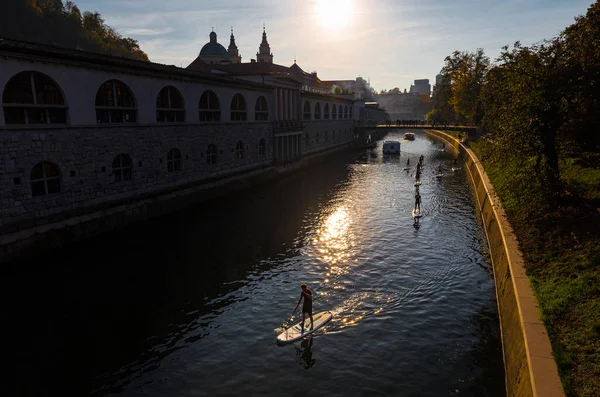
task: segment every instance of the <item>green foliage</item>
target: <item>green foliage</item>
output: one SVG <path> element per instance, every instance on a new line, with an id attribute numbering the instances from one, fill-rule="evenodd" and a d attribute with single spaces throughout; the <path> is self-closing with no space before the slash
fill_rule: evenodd
<path id="1" fill-rule="evenodd" d="M 0 14 L 0 37 L 83 50 L 148 61 L 147 55 L 140 49 L 137 41 L 130 38 L 124 38 L 113 29 L 105 24 L 99 13 L 86 11 L 82 14 L 78 7 L 70 0 L 63 4 L 62 0 L 8 0 L 7 4 L 3 4 Z"/>
<path id="2" fill-rule="evenodd" d="M 478 49 L 474 52 L 462 52 L 456 51 L 450 56 L 446 57 L 444 66 L 441 72 L 443 79 L 447 80 L 447 84 L 450 84 L 450 95 L 448 99 L 448 103 L 453 106 L 453 109 L 456 114 L 461 116 L 468 122 L 474 124 L 480 124 L 482 116 L 482 106 L 480 96 L 481 89 L 483 85 L 484 79 L 490 65 L 490 61 L 488 57 L 484 55 L 483 49 Z"/>

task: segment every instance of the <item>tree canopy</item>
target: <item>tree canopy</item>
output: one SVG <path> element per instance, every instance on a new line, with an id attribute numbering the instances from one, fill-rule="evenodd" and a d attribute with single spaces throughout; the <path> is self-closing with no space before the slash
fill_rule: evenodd
<path id="1" fill-rule="evenodd" d="M 86 11 L 82 13 L 74 3 L 68 0 L 64 5 L 62 0 L 6 0 L 0 6 L 0 37 L 68 48 L 77 49 L 147 61 L 148 57 L 140 48 L 137 41 L 128 37 L 123 37 L 111 27 L 106 24 L 99 13 Z"/>
<path id="2" fill-rule="evenodd" d="M 563 191 L 559 166 L 561 158 L 572 157 L 584 158 L 591 153 L 598 153 L 600 146 L 600 136 L 597 132 L 597 124 L 600 118 L 600 20 L 600 0 L 589 7 L 586 15 L 579 17 L 557 37 L 524 47 L 519 41 L 511 47 L 505 46 L 496 60 L 491 64 L 481 48 L 474 52 L 455 52 L 445 59 L 441 83 L 435 86 L 432 102 L 433 109 L 428 116 L 430 120 L 469 122 L 483 127 L 494 143 L 495 150 L 489 154 L 494 160 L 514 168 L 513 187 L 530 191 L 529 197 L 536 197 L 550 206 L 556 204 Z M 519 183 L 520 174 L 524 179 Z"/>

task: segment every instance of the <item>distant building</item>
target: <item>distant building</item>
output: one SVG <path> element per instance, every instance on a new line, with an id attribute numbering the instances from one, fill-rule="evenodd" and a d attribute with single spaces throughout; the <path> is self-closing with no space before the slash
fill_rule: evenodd
<path id="1" fill-rule="evenodd" d="M 431 86 L 429 83 L 429 79 L 417 79 L 419 80 L 414 80 L 414 85 L 411 85 L 410 89 L 410 93 L 413 94 L 422 94 L 424 93 L 428 95 L 431 95 Z"/>
<path id="2" fill-rule="evenodd" d="M 199 54 L 199 58 L 206 64 L 220 64 L 241 63 L 241 56 L 239 56 L 233 33 L 232 30 L 230 41 L 229 50 L 226 50 L 222 45 L 217 42 L 217 35 L 213 30 L 209 35 L 209 42 L 203 46 Z"/>
<path id="3" fill-rule="evenodd" d="M 354 98 L 359 99 L 372 99 L 371 87 L 369 83 L 361 77 L 357 77 L 356 80 L 332 80 L 322 81 L 325 83 L 331 85 L 332 92 L 335 92 L 336 88 L 338 88 L 343 91 L 346 91 L 350 94 L 354 95 Z"/>

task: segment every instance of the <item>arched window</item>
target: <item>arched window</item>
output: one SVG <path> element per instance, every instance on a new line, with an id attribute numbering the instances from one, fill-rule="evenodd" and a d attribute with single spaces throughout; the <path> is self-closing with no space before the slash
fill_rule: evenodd
<path id="1" fill-rule="evenodd" d="M 337 108 L 335 104 L 333 104 L 332 107 L 331 117 L 334 121 L 337 117 Z"/>
<path id="2" fill-rule="evenodd" d="M 264 138 L 259 141 L 259 155 L 261 155 L 261 156 L 266 154 L 266 146 Z"/>
<path id="3" fill-rule="evenodd" d="M 257 99 L 255 106 L 255 120 L 258 121 L 267 121 L 268 119 L 268 107 L 267 102 L 264 96 L 259 96 Z"/>
<path id="4" fill-rule="evenodd" d="M 348 119 L 348 106 L 345 106 L 344 109 L 344 119 Z"/>
<path id="5" fill-rule="evenodd" d="M 217 148 L 215 144 L 209 144 L 207 150 L 206 154 L 207 156 L 207 164 L 216 164 L 217 162 Z"/>
<path id="6" fill-rule="evenodd" d="M 172 172 L 181 170 L 181 153 L 178 149 L 174 148 L 172 148 L 168 153 L 167 160 L 168 172 Z"/>
<path id="7" fill-rule="evenodd" d="M 324 118 L 325 120 L 329 119 L 330 115 L 329 105 L 327 102 L 324 107 Z"/>
<path id="8" fill-rule="evenodd" d="M 311 110 L 310 103 L 307 101 L 306 100 L 304 104 L 303 115 L 303 119 L 306 120 L 310 120 L 311 118 Z"/>
<path id="9" fill-rule="evenodd" d="M 167 86 L 160 91 L 157 98 L 156 105 L 157 122 L 185 122 L 185 108 L 183 98 L 178 89 L 172 86 Z"/>
<path id="10" fill-rule="evenodd" d="M 203 122 L 209 122 L 220 121 L 220 106 L 218 98 L 214 92 L 210 90 L 206 90 L 202 95 L 200 99 L 199 106 L 199 120 Z"/>
<path id="11" fill-rule="evenodd" d="M 136 122 L 136 113 L 137 113 L 134 96 L 128 86 L 117 80 L 109 80 L 101 85 L 97 92 L 95 103 L 96 107 L 96 113 L 97 123 L 125 123 Z"/>
<path id="12" fill-rule="evenodd" d="M 239 159 L 243 159 L 244 157 L 244 146 L 242 141 L 239 141 L 236 145 L 236 158 Z"/>
<path id="13" fill-rule="evenodd" d="M 349 118 L 352 119 L 353 117 L 353 108 L 352 104 L 349 108 Z"/>
<path id="14" fill-rule="evenodd" d="M 338 107 L 338 118 L 341 119 L 343 118 L 343 113 L 342 106 L 341 103 Z"/>
<path id="15" fill-rule="evenodd" d="M 4 90 L 2 99 L 4 111 L 5 121 L 6 125 L 47 124 L 67 124 L 67 108 L 60 90 L 58 86 L 52 79 L 45 75 L 37 72 L 22 72 L 11 78 L 6 85 Z"/>
<path id="16" fill-rule="evenodd" d="M 240 94 L 236 94 L 233 98 L 231 103 L 230 112 L 230 117 L 231 121 L 243 121 L 247 120 L 247 115 L 246 102 L 244 97 Z"/>
<path id="17" fill-rule="evenodd" d="M 314 113 L 315 120 L 320 120 L 321 118 L 321 108 L 320 103 L 317 102 L 315 106 L 315 115 Z"/>
<path id="18" fill-rule="evenodd" d="M 114 181 L 117 182 L 132 179 L 132 161 L 130 156 L 126 154 L 118 154 L 114 159 L 112 163 L 112 169 L 114 177 Z"/>
<path id="19" fill-rule="evenodd" d="M 31 181 L 32 196 L 39 196 L 61 192 L 60 177 L 60 170 L 55 164 L 48 162 L 40 162 L 32 168 L 30 181 Z"/>

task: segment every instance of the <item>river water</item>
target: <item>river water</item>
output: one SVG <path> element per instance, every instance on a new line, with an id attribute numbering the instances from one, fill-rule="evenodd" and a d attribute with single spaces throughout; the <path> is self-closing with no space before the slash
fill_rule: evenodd
<path id="1" fill-rule="evenodd" d="M 416 141 L 403 141 L 401 157 L 382 156 L 380 147 L 340 155 L 272 183 L 243 191 L 180 213 L 138 224 L 85 242 L 9 272 L 4 278 L 5 311 L 9 331 L 6 346 L 12 367 L 8 375 L 11 395 L 185 396 L 504 396 L 504 375 L 492 271 L 467 174 L 453 151 L 440 151 L 442 143 L 416 129 Z M 311 338 L 286 346 L 277 346 L 275 338 L 285 320 L 291 315 L 300 294 L 299 283 L 305 283 L 314 291 L 314 312 L 330 310 L 334 319 Z M 425 164 L 420 190 L 424 215 L 416 228 L 410 215 L 414 199 L 414 166 L 421 154 Z M 385 138 L 402 140 L 403 130 L 397 130 Z M 440 164 L 447 170 L 441 179 L 434 178 Z M 405 172 L 407 157 L 413 167 Z"/>

